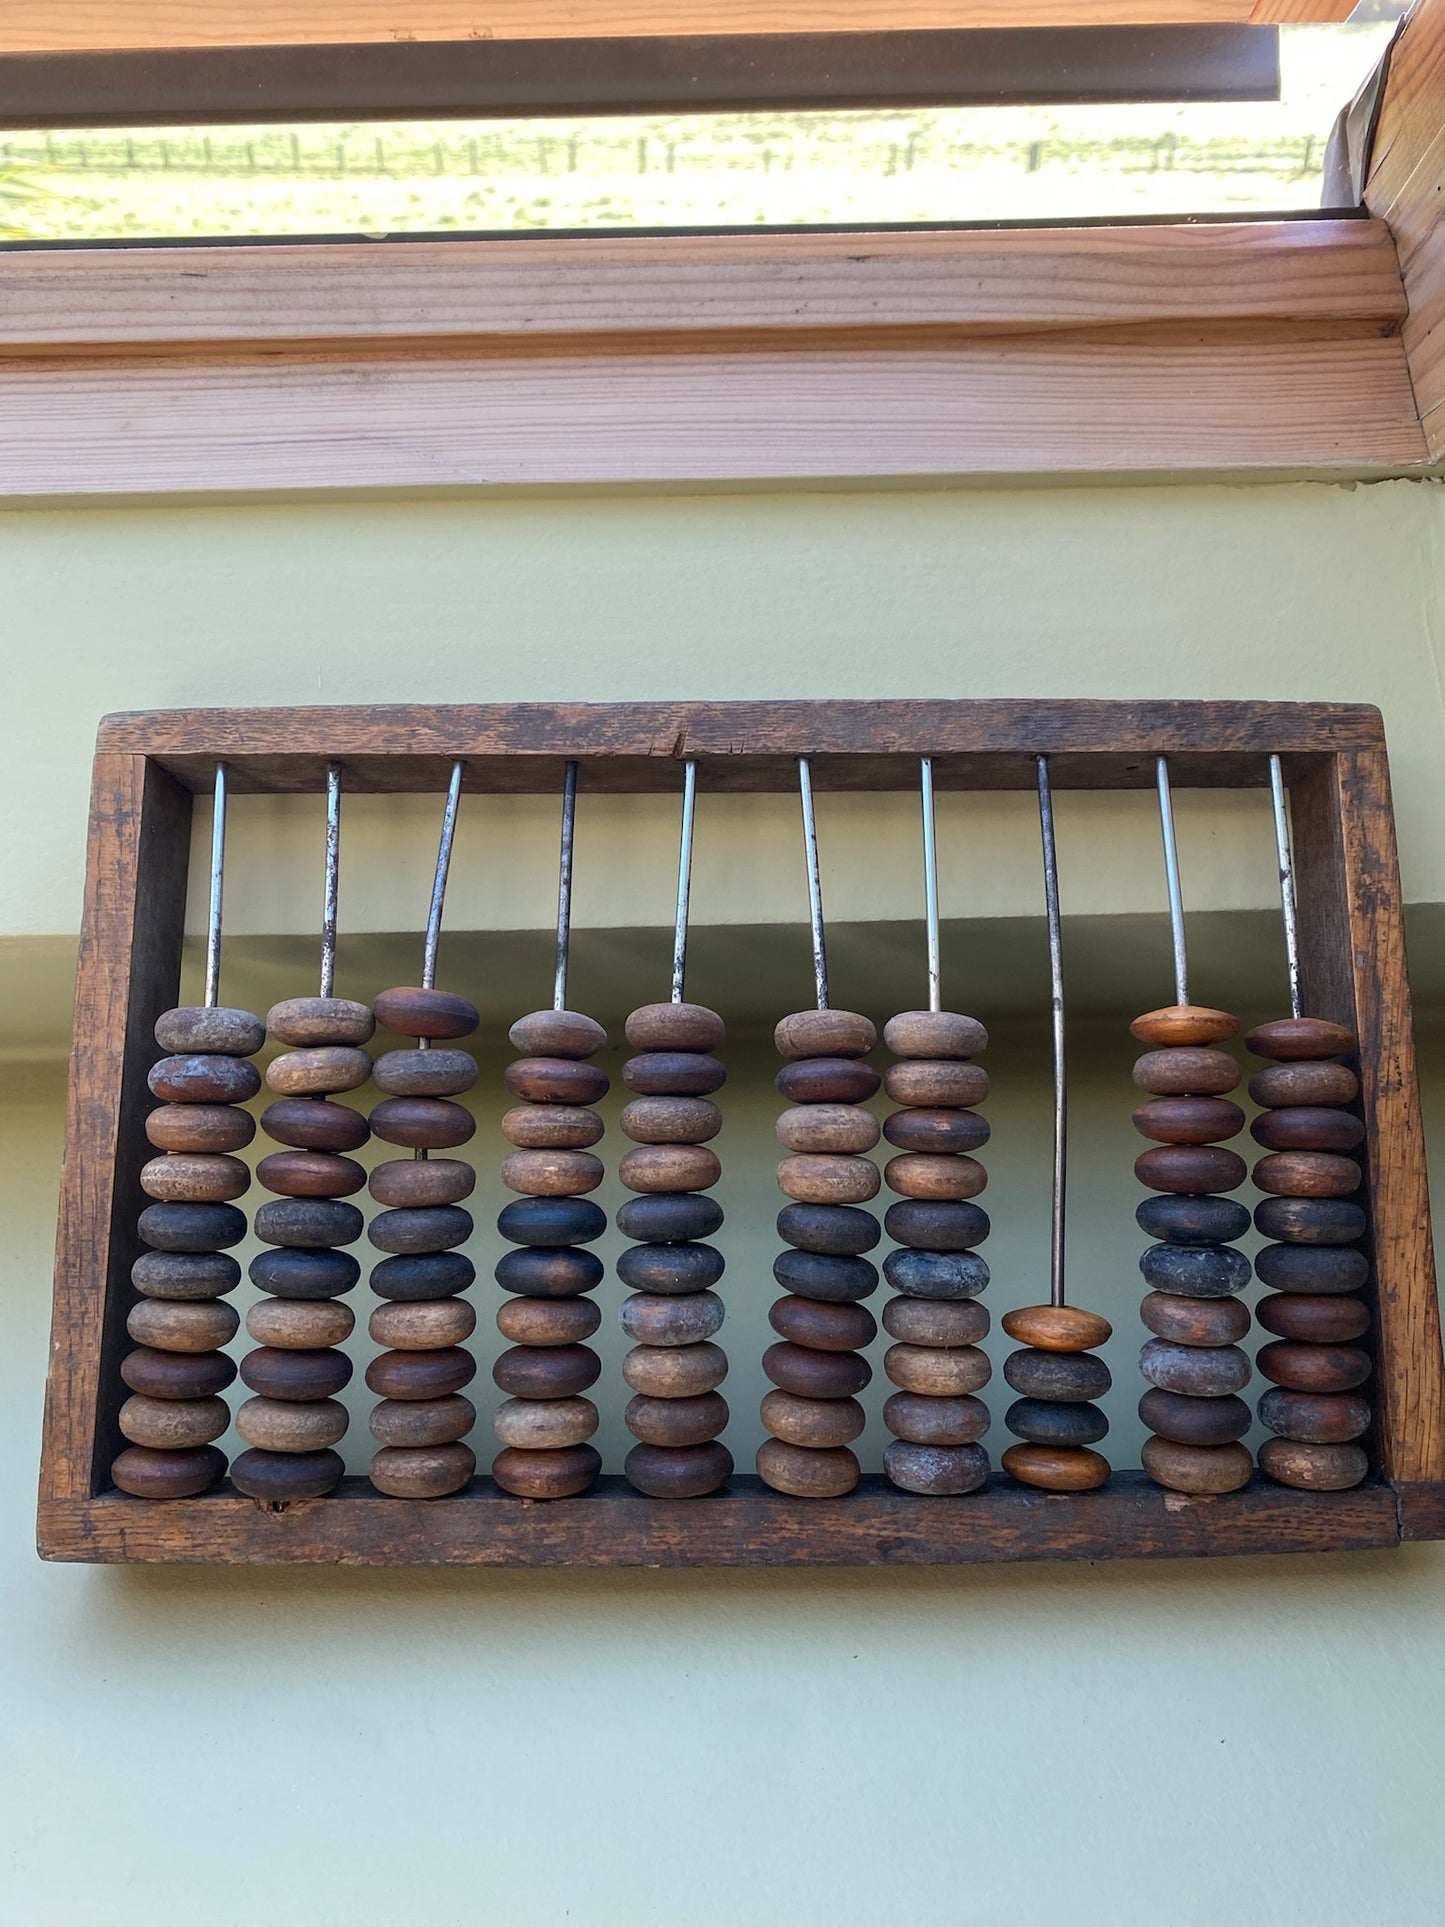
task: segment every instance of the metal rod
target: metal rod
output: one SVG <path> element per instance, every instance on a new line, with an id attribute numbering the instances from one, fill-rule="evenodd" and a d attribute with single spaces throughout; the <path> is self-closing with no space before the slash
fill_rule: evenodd
<path id="1" fill-rule="evenodd" d="M 571 907 L 578 763 L 570 760 L 565 767 L 560 846 L 558 907 L 554 993 L 554 1010 L 566 1009 L 566 998 L 570 940 Z"/>
<path id="2" fill-rule="evenodd" d="M 1270 755 L 1270 776 L 1291 1012 L 1292 1017 L 1299 1018 L 1303 1013 L 1297 921 L 1297 903 L 1287 802 L 1280 755 Z"/>
<path id="3" fill-rule="evenodd" d="M 438 951 L 445 895 L 462 783 L 463 763 L 459 760 L 453 766 L 445 805 L 425 939 L 422 979 L 422 987 L 430 989 L 435 987 Z"/>
<path id="4" fill-rule="evenodd" d="M 815 982 L 816 1004 L 821 1011 L 829 1006 L 827 962 L 817 835 L 810 766 L 807 757 L 799 758 L 799 783 L 807 867 Z"/>
<path id="5" fill-rule="evenodd" d="M 227 780 L 224 766 L 218 762 L 214 782 L 214 794 L 204 1003 L 207 1008 L 216 1008 L 219 999 L 225 842 L 227 798 Z"/>
<path id="6" fill-rule="evenodd" d="M 1163 844 L 1171 926 L 1177 1005 L 1189 1004 L 1187 958 L 1183 904 L 1169 773 L 1166 756 L 1161 755 L 1156 758 L 1156 769 L 1161 830 Z"/>
<path id="7" fill-rule="evenodd" d="M 690 759 L 685 762 L 679 854 L 679 860 L 671 986 L 671 1000 L 674 1004 L 683 1002 L 684 993 L 696 788 L 696 762 Z"/>
<path id="8" fill-rule="evenodd" d="M 1036 760 L 1051 979 L 1052 1038 L 1054 1081 L 1054 1146 L 1050 1260 L 1050 1304 L 1061 1307 L 1065 1302 L 1065 1241 L 1067 1170 L 1067 1102 L 1062 937 L 1056 842 L 1048 758 L 1040 754 Z"/>
<path id="9" fill-rule="evenodd" d="M 941 963 L 936 831 L 932 759 L 924 756 L 921 760 L 921 794 L 927 945 L 928 1007 L 931 1012 L 941 1011 Z"/>
<path id="10" fill-rule="evenodd" d="M 325 874 L 319 995 L 323 998 L 331 998 L 334 988 L 337 934 L 341 789 L 341 766 L 332 762 L 327 768 L 327 800 Z"/>

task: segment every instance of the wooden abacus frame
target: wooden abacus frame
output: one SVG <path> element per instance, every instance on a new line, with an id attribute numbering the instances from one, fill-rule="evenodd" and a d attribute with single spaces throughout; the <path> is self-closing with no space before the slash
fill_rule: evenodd
<path id="1" fill-rule="evenodd" d="M 39 1552 L 73 1561 L 523 1566 L 862 1565 L 1367 1549 L 1445 1535 L 1445 1388 L 1403 938 L 1402 906 L 1383 726 L 1373 707 L 1318 704 L 934 700 L 198 710 L 118 715 L 102 723 L 95 758 L 39 1506 Z M 517 1500 L 480 1478 L 458 1496 L 416 1502 L 383 1497 L 354 1477 L 335 1496 L 271 1508 L 230 1490 L 169 1502 L 138 1500 L 107 1487 L 124 1390 L 119 1375 L 134 1258 L 155 1018 L 178 1000 L 192 804 L 224 759 L 234 791 L 320 791 L 328 760 L 343 760 L 349 791 L 441 792 L 458 757 L 470 792 L 557 792 L 566 758 L 580 758 L 588 787 L 625 793 L 680 789 L 680 758 L 697 758 L 701 789 L 791 791 L 799 755 L 810 755 L 818 788 L 910 790 L 926 753 L 941 789 L 1033 789 L 1037 753 L 1050 754 L 1054 788 L 1152 788 L 1156 754 L 1167 753 L 1178 786 L 1263 787 L 1273 752 L 1282 755 L 1292 798 L 1307 1008 L 1357 1030 L 1376 1323 L 1372 1478 L 1336 1495 L 1289 1490 L 1257 1477 L 1236 1495 L 1191 1498 L 1157 1489 L 1141 1472 L 1118 1472 L 1100 1492 L 1051 1496 L 999 1478 L 967 1498 L 919 1498 L 870 1476 L 846 1499 L 788 1499 L 741 1475 L 713 1497 L 667 1502 L 637 1496 L 620 1477 L 603 1478 L 591 1495 L 545 1505 Z"/>

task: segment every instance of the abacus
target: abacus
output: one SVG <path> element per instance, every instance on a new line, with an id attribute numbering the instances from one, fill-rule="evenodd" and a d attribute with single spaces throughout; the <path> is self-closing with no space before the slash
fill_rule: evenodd
<path id="1" fill-rule="evenodd" d="M 117 716 L 102 724 L 95 769 L 39 1517 L 44 1557 L 96 1561 L 534 1565 L 883 1564 L 1367 1549 L 1445 1534 L 1445 1402 L 1386 749 L 1375 710 L 1318 704 L 883 701 L 194 711 Z M 1066 1093 L 1055 796 L 1111 788 L 1158 796 L 1178 970 L 1175 1005 L 1140 1019 L 1145 1234 L 1144 1360 L 1136 1383 L 1098 1357 L 1106 1322 L 1064 1299 Z M 800 795 L 816 970 L 813 1006 L 781 1019 L 781 1250 L 758 1474 L 732 1467 L 721 1347 L 724 1173 L 715 1154 L 726 1015 L 683 1000 L 693 823 L 714 793 Z M 1049 1298 L 983 1263 L 983 1023 L 942 1007 L 934 791 L 1031 791 L 1039 805 L 1053 1002 L 1055 1144 Z M 453 1151 L 471 1136 L 473 986 L 436 987 L 437 941 L 456 814 L 507 792 L 564 798 L 554 1004 L 514 1025 L 506 1206 L 495 1230 L 462 1208 L 475 1174 Z M 262 1024 L 219 1003 L 225 798 L 250 791 L 327 797 L 321 997 L 296 994 L 271 1010 L 267 1149 L 251 1229 L 266 1242 L 237 1427 L 247 1448 L 225 1474 L 235 1286 Z M 572 829 L 579 793 L 671 794 L 683 810 L 671 997 L 632 1011 L 620 1158 L 603 1156 L 601 1026 L 565 1006 Z M 1229 1140 L 1244 1126 L 1231 1016 L 1189 1003 L 1170 787 L 1258 791 L 1278 839 L 1291 1014 L 1251 1030 L 1256 1188 Z M 928 1008 L 880 1015 L 888 1065 L 875 1070 L 876 1022 L 830 1005 L 814 795 L 831 791 L 906 791 L 922 798 Z M 445 798 L 421 983 L 356 1002 L 331 996 L 342 792 Z M 340 1475 L 341 1387 L 357 1350 L 348 1306 L 363 1227 L 375 1248 L 370 1475 Z M 192 796 L 216 794 L 205 1000 L 178 1011 Z M 497 1275 L 499 1455 L 490 1475 L 473 1471 L 474 1286 L 481 1270 Z M 885 1236 L 887 1401 L 873 1439 L 883 1471 L 860 1471 L 876 1247 Z M 1251 1208 L 1267 1244 L 1258 1257 L 1262 1445 L 1249 1451 L 1245 1232 Z M 588 1248 L 606 1215 L 588 1194 L 609 1167 L 629 1189 L 616 1288 Z M 1140 1471 L 1102 1457 L 1109 1403 L 1141 1396 L 1153 1437 Z M 626 1469 L 602 1473 L 591 1440 L 600 1404 L 631 1399 Z M 1002 1367 L 1015 1401 L 991 1410 L 983 1285 L 1017 1349 Z M 618 1385 L 584 1340 L 618 1314 L 634 1347 Z M 355 1204 L 368 1134 L 412 1152 L 371 1171 L 371 1218 Z M 991 1418 L 1015 1435 L 994 1472 L 984 1440 Z M 336 1102 L 370 1077 L 384 1093 L 369 1112 Z M 761 1282 L 728 1274 L 731 1312 Z M 415 1045 L 372 1053 L 375 1025 Z M 869 1205 L 885 1184 L 896 1194 L 880 1225 Z"/>

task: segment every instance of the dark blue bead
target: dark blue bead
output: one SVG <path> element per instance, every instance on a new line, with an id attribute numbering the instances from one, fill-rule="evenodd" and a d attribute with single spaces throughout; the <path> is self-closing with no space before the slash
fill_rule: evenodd
<path id="1" fill-rule="evenodd" d="M 339 1295 L 353 1288 L 360 1276 L 361 1267 L 356 1257 L 347 1252 L 331 1249 L 276 1248 L 259 1253 L 249 1264 L 249 1278 L 260 1289 L 280 1296 L 302 1299 L 324 1299 Z"/>
<path id="2" fill-rule="evenodd" d="M 165 1251 L 201 1253 L 218 1251 L 239 1243 L 246 1236 L 247 1224 L 245 1214 L 232 1205 L 225 1203 L 158 1202 L 141 1211 L 138 1223 L 139 1236 L 150 1247 Z"/>
<path id="3" fill-rule="evenodd" d="M 1243 1236 L 1250 1228 L 1249 1210 L 1236 1200 L 1223 1197 L 1179 1194 L 1148 1197 L 1136 1209 L 1136 1223 L 1149 1236 L 1175 1245 L 1201 1245 L 1229 1243 Z"/>
<path id="4" fill-rule="evenodd" d="M 836 1303 L 857 1302 L 871 1295 L 878 1286 L 878 1270 L 871 1262 L 859 1256 L 833 1255 L 789 1249 L 774 1260 L 773 1273 L 776 1282 L 785 1289 L 803 1296 Z"/>
<path id="5" fill-rule="evenodd" d="M 623 1235 L 642 1242 L 667 1243 L 707 1238 L 720 1228 L 724 1216 L 722 1208 L 712 1196 L 694 1193 L 656 1193 L 631 1198 L 618 1210 L 616 1224 Z"/>
<path id="6" fill-rule="evenodd" d="M 495 1267 L 496 1282 L 504 1289 L 521 1295 L 543 1297 L 566 1297 L 579 1295 L 592 1289 L 600 1282 L 604 1274 L 603 1262 L 593 1253 L 571 1247 L 543 1247 L 531 1246 L 505 1254 Z"/>
<path id="7" fill-rule="evenodd" d="M 708 1244 L 682 1242 L 638 1244 L 625 1250 L 616 1262 L 619 1279 L 634 1290 L 664 1294 L 687 1294 L 708 1289 L 724 1274 L 725 1262 L 722 1253 Z"/>
<path id="8" fill-rule="evenodd" d="M 552 1247 L 588 1243 L 601 1236 L 606 1228 L 606 1216 L 600 1207 L 588 1199 L 577 1197 L 529 1197 L 509 1203 L 498 1216 L 497 1229 L 508 1242 L 524 1245 Z"/>
<path id="9" fill-rule="evenodd" d="M 364 1226 L 364 1217 L 357 1207 L 339 1200 L 281 1197 L 268 1200 L 256 1211 L 253 1229 L 259 1239 L 278 1246 L 310 1248 L 330 1248 L 354 1243 L 361 1236 Z"/>
<path id="10" fill-rule="evenodd" d="M 1369 1280 L 1369 1264 L 1364 1252 L 1344 1246 L 1276 1244 L 1264 1247 L 1255 1258 L 1255 1272 L 1260 1281 L 1275 1290 L 1327 1294 L 1359 1291 Z"/>
<path id="11" fill-rule="evenodd" d="M 1337 1199 L 1273 1197 L 1261 1203 L 1255 1210 L 1255 1225 L 1264 1236 L 1286 1243 L 1332 1246 L 1352 1243 L 1363 1236 L 1366 1228 L 1365 1214 L 1359 1205 Z"/>
<path id="12" fill-rule="evenodd" d="M 1148 1248 L 1140 1258 L 1140 1269 L 1146 1281 L 1154 1290 L 1202 1298 L 1221 1298 L 1241 1290 L 1250 1281 L 1251 1269 L 1247 1256 L 1231 1246 L 1185 1246 L 1162 1244 Z"/>
<path id="13" fill-rule="evenodd" d="M 1091 1353 L 1057 1353 L 1026 1347 L 1011 1353 L 1004 1361 L 1003 1374 L 1007 1383 L 1025 1398 L 1044 1401 L 1081 1402 L 1094 1400 L 1109 1391 L 1112 1381 L 1110 1370 L 1102 1359 Z"/>
<path id="14" fill-rule="evenodd" d="M 917 1297 L 938 1300 L 969 1299 L 981 1293 L 989 1283 L 990 1273 L 986 1261 L 974 1253 L 902 1249 L 889 1253 L 884 1262 L 884 1274 L 890 1286 L 896 1290 Z"/>
<path id="15" fill-rule="evenodd" d="M 1088 1446 L 1104 1438 L 1109 1430 L 1109 1419 L 1099 1407 L 1091 1403 L 1064 1403 L 1024 1397 L 1015 1402 L 1005 1415 L 1005 1426 L 1017 1436 L 1031 1442 L 1063 1447 Z"/>
<path id="16" fill-rule="evenodd" d="M 444 1298 L 468 1289 L 475 1282 L 476 1272 L 473 1262 L 459 1251 L 390 1256 L 376 1264 L 370 1274 L 371 1289 L 380 1296 L 397 1301 Z"/>
<path id="17" fill-rule="evenodd" d="M 787 1205 L 777 1215 L 777 1234 L 787 1243 L 801 1250 L 840 1256 L 860 1256 L 876 1247 L 882 1235 L 878 1220 L 870 1213 L 853 1206 L 834 1206 L 793 1202 Z"/>
<path id="18" fill-rule="evenodd" d="M 989 1235 L 990 1223 L 987 1212 L 970 1202 L 940 1202 L 920 1200 L 902 1200 L 890 1206 L 885 1217 L 885 1232 L 902 1245 L 933 1252 L 957 1252 L 970 1250 Z"/>

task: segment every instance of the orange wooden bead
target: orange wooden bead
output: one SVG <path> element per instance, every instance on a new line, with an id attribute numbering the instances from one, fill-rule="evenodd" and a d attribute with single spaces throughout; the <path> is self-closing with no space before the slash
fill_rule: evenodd
<path id="1" fill-rule="evenodd" d="M 1004 1314 L 1001 1322 L 1005 1332 L 1020 1344 L 1051 1352 L 1079 1352 L 1092 1350 L 1104 1344 L 1112 1335 L 1112 1324 L 1102 1316 L 1077 1307 L 1041 1305 L 1015 1309 Z"/>
<path id="2" fill-rule="evenodd" d="M 1279 1196 L 1325 1198 L 1348 1197 L 1360 1188 L 1364 1176 L 1357 1161 L 1343 1155 L 1301 1150 L 1277 1152 L 1260 1159 L 1253 1168 L 1253 1181 L 1259 1189 Z"/>
<path id="3" fill-rule="evenodd" d="M 1148 1012 L 1135 1019 L 1130 1027 L 1131 1034 L 1142 1043 L 1163 1048 L 1208 1046 L 1236 1036 L 1240 1028 L 1239 1019 L 1224 1011 L 1193 1005 L 1176 1005 Z"/>
<path id="4" fill-rule="evenodd" d="M 1107 1482 L 1111 1469 L 1108 1461 L 1101 1455 L 1085 1447 L 1066 1448 L 1026 1443 L 1012 1446 L 1004 1452 L 1001 1462 L 1004 1471 L 1021 1483 L 1051 1492 L 1078 1492 L 1099 1488 Z"/>

